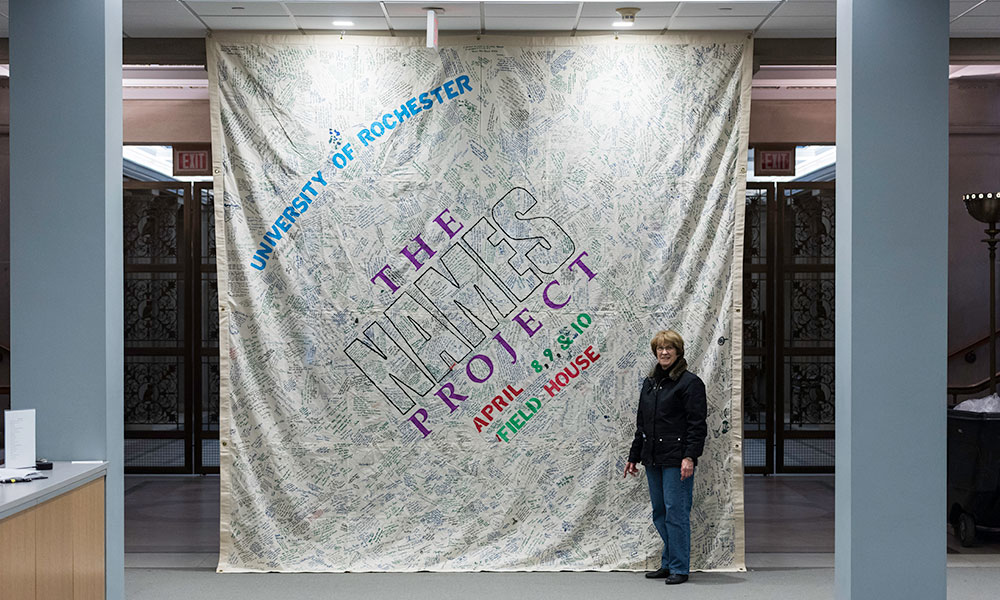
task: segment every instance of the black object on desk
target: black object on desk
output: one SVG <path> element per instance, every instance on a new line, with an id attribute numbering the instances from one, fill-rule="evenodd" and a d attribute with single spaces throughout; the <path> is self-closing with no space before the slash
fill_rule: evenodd
<path id="1" fill-rule="evenodd" d="M 27 475 L 22 477 L 18 477 L 6 478 L 0 479 L 0 483 L 9 483 L 28 482 L 37 480 L 42 479 L 47 479 L 48 477 L 37 474 Z"/>

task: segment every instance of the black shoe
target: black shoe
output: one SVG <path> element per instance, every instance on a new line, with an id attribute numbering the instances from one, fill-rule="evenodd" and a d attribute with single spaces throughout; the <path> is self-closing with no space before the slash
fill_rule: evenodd
<path id="1" fill-rule="evenodd" d="M 668 568 L 661 568 L 655 571 L 645 573 L 645 577 L 648 579 L 656 579 L 667 578 L 670 576 L 670 572 Z"/>
<path id="2" fill-rule="evenodd" d="M 665 579 L 665 584 L 669 585 L 680 584 L 685 582 L 689 579 L 687 574 L 673 574 Z"/>

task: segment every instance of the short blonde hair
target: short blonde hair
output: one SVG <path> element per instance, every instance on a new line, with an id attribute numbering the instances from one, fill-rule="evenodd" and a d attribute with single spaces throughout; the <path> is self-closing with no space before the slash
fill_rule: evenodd
<path id="1" fill-rule="evenodd" d="M 677 350 L 679 357 L 684 357 L 684 341 L 680 334 L 673 330 L 661 330 L 656 333 L 651 340 L 650 345 L 652 353 L 656 356 L 658 346 L 668 347 L 672 347 Z"/>

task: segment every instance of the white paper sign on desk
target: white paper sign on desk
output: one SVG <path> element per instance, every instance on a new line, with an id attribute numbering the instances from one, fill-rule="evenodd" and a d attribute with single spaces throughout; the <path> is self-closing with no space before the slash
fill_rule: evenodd
<path id="1" fill-rule="evenodd" d="M 35 410 L 30 408 L 25 410 L 11 410 L 5 411 L 4 435 L 6 468 L 34 468 L 36 464 L 35 421 Z"/>

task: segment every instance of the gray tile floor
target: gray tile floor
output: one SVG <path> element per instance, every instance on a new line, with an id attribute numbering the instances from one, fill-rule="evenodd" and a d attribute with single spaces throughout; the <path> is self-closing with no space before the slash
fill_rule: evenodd
<path id="1" fill-rule="evenodd" d="M 511 597 L 579 600 L 583 598 L 622 598 L 669 591 L 633 573 L 365 573 L 334 574 L 215 574 L 218 554 L 219 481 L 217 476 L 127 476 L 125 503 L 126 568 L 124 589 L 129 600 L 195 599 L 271 600 L 277 598 L 397 598 L 442 600 L 475 597 L 480 600 Z M 748 476 L 745 480 L 745 494 L 748 573 L 695 573 L 683 589 L 683 597 L 693 599 L 727 597 L 755 600 L 833 598 L 834 476 Z M 983 532 L 986 539 L 974 548 L 962 548 L 949 532 L 948 545 L 948 597 L 954 599 L 994 597 L 1000 583 L 1000 535 Z"/>
<path id="2" fill-rule="evenodd" d="M 127 554 L 149 554 L 140 561 L 149 566 L 153 556 L 164 557 L 171 554 L 213 555 L 218 553 L 219 481 L 218 476 L 126 476 L 125 509 L 125 549 Z M 819 558 L 834 551 L 834 476 L 746 476 L 745 481 L 745 502 L 747 549 L 748 555 L 770 554 L 791 557 L 815 566 L 833 562 L 831 557 Z M 1000 556 L 1000 534 L 980 531 L 981 541 L 974 548 L 962 548 L 949 530 L 948 554 Z M 774 567 L 778 556 L 759 559 Z"/>

